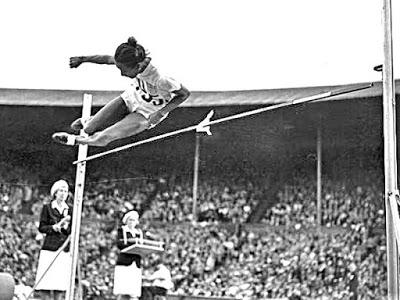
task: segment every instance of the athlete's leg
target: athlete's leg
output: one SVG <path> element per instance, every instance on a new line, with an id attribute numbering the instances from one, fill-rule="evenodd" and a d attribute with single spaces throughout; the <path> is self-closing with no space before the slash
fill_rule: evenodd
<path id="1" fill-rule="evenodd" d="M 79 130 L 84 128 L 85 132 L 89 134 L 93 134 L 97 131 L 102 130 L 120 120 L 124 117 L 129 113 L 127 109 L 126 105 L 124 101 L 121 97 L 117 97 L 109 102 L 103 107 L 83 125 L 81 121 L 81 118 L 77 119 L 71 125 L 72 130 Z"/>
<path id="2" fill-rule="evenodd" d="M 147 129 L 148 127 L 148 120 L 142 115 L 138 113 L 134 112 L 125 116 L 124 118 L 113 125 L 101 131 L 95 132 L 94 134 L 87 137 L 80 136 L 76 136 L 75 144 L 86 144 L 90 146 L 105 146 L 111 142 L 120 139 L 135 135 Z"/>

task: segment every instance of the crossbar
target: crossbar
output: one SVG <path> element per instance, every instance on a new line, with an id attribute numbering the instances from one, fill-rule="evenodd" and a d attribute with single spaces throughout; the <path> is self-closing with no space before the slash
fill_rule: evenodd
<path id="1" fill-rule="evenodd" d="M 335 90 L 297 99 L 287 102 L 269 106 L 233 115 L 222 118 L 204 123 L 201 124 L 204 126 L 208 126 L 217 124 L 228 121 L 246 117 L 257 114 L 285 107 L 301 104 L 331 97 L 365 89 L 372 87 L 373 83 L 367 84 L 362 84 Z M 73 164 L 76 164 L 92 160 L 114 153 L 131 148 L 180 134 L 198 129 L 198 125 L 193 125 L 188 127 L 156 136 L 143 140 L 122 146 L 103 152 L 86 157 L 85 159 L 74 161 Z"/>

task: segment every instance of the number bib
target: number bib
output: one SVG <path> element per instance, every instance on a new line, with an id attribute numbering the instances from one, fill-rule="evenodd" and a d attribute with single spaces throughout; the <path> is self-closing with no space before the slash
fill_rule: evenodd
<path id="1" fill-rule="evenodd" d="M 155 67 L 149 64 L 148 68 L 143 73 L 138 75 L 133 81 L 129 88 L 121 94 L 122 99 L 124 100 L 130 112 L 137 111 L 144 115 L 147 118 L 151 114 L 159 110 L 167 104 L 174 96 L 173 91 L 180 90 L 181 85 L 173 79 L 169 77 L 164 77 L 160 75 Z"/>

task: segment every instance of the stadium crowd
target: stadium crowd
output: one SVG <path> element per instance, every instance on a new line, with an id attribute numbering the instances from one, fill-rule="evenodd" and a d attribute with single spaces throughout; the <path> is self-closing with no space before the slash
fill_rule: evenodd
<path id="1" fill-rule="evenodd" d="M 321 202 L 321 221 L 324 226 L 331 227 L 337 226 L 344 227 L 350 227 L 354 229 L 363 230 L 377 226 L 384 226 L 383 192 L 379 187 L 379 181 L 375 180 L 371 180 L 362 185 L 350 185 L 345 182 L 327 180 L 323 180 L 323 192 Z M 310 225 L 314 225 L 317 221 L 317 211 L 316 194 L 317 188 L 315 179 L 304 177 L 306 176 L 297 176 L 293 185 L 286 185 L 278 194 L 278 203 L 269 210 L 268 210 L 262 221 L 270 225 L 275 226 L 279 225 L 288 226 L 295 224 Z"/>
<path id="2" fill-rule="evenodd" d="M 198 203 L 197 212 L 199 221 L 210 221 L 238 223 L 242 223 L 247 220 L 251 212 L 256 206 L 261 195 L 261 191 L 256 188 L 251 182 L 245 182 L 241 184 L 228 184 L 224 182 L 220 182 L 215 178 L 208 178 L 199 185 L 198 190 Z M 157 195 L 156 199 L 152 201 L 150 209 L 146 213 L 145 217 L 159 221 L 171 223 L 193 221 L 193 197 L 192 192 L 193 188 L 190 182 L 184 182 L 170 187 L 169 189 Z"/>
<path id="3" fill-rule="evenodd" d="M 302 175 L 296 175 L 291 184 L 285 184 L 278 194 L 278 201 L 266 211 L 261 224 L 252 224 L 250 217 L 260 201 L 265 201 L 263 185 L 252 177 L 247 177 L 240 172 L 233 177 L 219 176 L 208 176 L 199 184 L 198 207 L 198 220 L 194 221 L 191 179 L 177 178 L 169 180 L 165 177 L 115 181 L 98 177 L 94 180 L 89 180 L 84 198 L 83 222 L 80 247 L 81 283 L 85 299 L 112 299 L 113 270 L 116 259 L 116 225 L 122 212 L 135 209 L 142 212 L 142 226 L 159 236 L 166 244 L 163 260 L 171 271 L 175 286 L 173 294 L 231 297 L 247 299 L 262 299 L 292 297 L 291 299 L 383 299 L 386 294 L 386 254 L 384 234 L 376 229 L 383 228 L 385 215 L 382 204 L 382 191 L 376 181 L 368 180 L 363 184 L 349 186 L 337 181 L 323 180 L 322 217 L 323 229 L 316 228 L 316 192 L 315 179 Z M 43 237 L 37 229 L 41 204 L 48 200 L 47 184 L 41 184 L 35 176 L 26 179 L 26 172 L 13 168 L 4 168 L 0 180 L 0 271 L 12 274 L 20 287 L 33 287 L 36 269 L 34 261 L 38 256 Z M 351 298 L 355 290 L 359 298 Z"/>

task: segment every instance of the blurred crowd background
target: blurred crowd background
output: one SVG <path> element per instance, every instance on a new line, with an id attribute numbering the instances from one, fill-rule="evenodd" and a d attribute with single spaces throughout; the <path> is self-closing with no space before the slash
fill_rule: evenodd
<path id="1" fill-rule="evenodd" d="M 193 215 L 192 173 L 171 170 L 154 175 L 142 174 L 126 177 L 127 172 L 116 172 L 106 169 L 88 174 L 85 191 L 80 243 L 81 282 L 85 299 L 115 299 L 112 294 L 113 274 L 117 251 L 115 241 L 117 227 L 124 212 L 133 209 L 140 211 L 142 228 L 158 236 L 165 244 L 166 250 L 162 257 L 164 263 L 171 271 L 175 287 L 170 293 L 180 295 L 232 297 L 244 299 L 384 299 L 386 295 L 386 265 L 385 214 L 383 202 L 383 181 L 381 171 L 373 168 L 359 176 L 327 176 L 322 178 L 322 226 L 317 226 L 316 181 L 314 170 L 295 170 L 277 183 L 263 168 L 245 163 L 240 165 L 230 164 L 230 169 L 223 167 L 200 172 L 196 216 Z M 39 216 L 42 205 L 49 200 L 49 187 L 53 181 L 50 174 L 44 179 L 45 169 L 36 169 L 31 166 L 2 161 L 0 171 L 0 272 L 9 272 L 16 279 L 18 292 L 33 286 L 39 252 L 43 237 L 38 231 Z M 62 175 L 74 187 L 73 172 Z M 146 273 L 153 257 L 144 258 L 144 268 Z"/>

